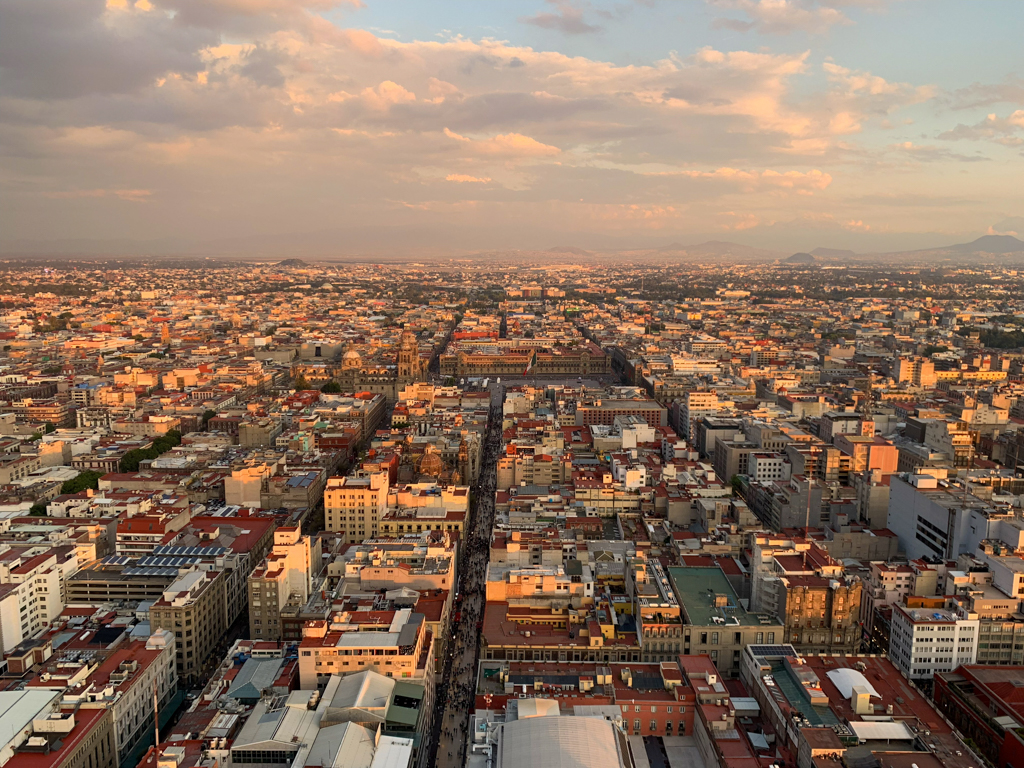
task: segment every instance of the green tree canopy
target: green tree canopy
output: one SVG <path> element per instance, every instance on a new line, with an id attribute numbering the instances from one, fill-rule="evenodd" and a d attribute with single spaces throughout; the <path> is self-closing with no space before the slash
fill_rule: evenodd
<path id="1" fill-rule="evenodd" d="M 179 430 L 172 429 L 160 437 L 156 438 L 150 448 L 129 450 L 122 458 L 119 466 L 120 472 L 137 472 L 142 461 L 155 459 L 160 455 L 181 444 L 181 434 Z"/>
<path id="2" fill-rule="evenodd" d="M 105 473 L 92 470 L 87 470 L 82 472 L 76 477 L 63 483 L 61 487 L 61 494 L 75 494 L 87 489 L 97 490 L 99 480 Z"/>

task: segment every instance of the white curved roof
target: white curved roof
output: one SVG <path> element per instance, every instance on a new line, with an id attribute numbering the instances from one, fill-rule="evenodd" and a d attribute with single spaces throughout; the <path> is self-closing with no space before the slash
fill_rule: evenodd
<path id="1" fill-rule="evenodd" d="M 827 672 L 827 675 L 839 691 L 844 698 L 849 698 L 854 687 L 861 686 L 867 689 L 870 695 L 880 699 L 881 696 L 873 687 L 867 679 L 860 671 L 849 668 L 838 668 Z"/>

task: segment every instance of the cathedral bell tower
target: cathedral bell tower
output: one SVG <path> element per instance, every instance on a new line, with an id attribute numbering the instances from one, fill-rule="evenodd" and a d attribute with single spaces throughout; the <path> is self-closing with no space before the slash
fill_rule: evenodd
<path id="1" fill-rule="evenodd" d="M 398 354 L 398 381 L 399 387 L 415 382 L 421 378 L 421 368 L 418 347 L 415 336 L 409 332 L 403 332 Z"/>

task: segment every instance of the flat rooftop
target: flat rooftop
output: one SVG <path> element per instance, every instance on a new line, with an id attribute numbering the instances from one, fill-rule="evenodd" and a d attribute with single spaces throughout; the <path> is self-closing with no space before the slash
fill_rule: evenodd
<path id="1" fill-rule="evenodd" d="M 774 619 L 767 625 L 760 622 L 757 614 L 748 613 L 740 604 L 732 587 L 722 570 L 717 567 L 668 567 L 668 571 L 689 624 L 697 626 L 712 626 L 716 624 L 713 617 L 726 619 L 718 626 L 779 626 Z M 716 598 L 724 595 L 728 599 L 725 607 L 715 606 Z"/>

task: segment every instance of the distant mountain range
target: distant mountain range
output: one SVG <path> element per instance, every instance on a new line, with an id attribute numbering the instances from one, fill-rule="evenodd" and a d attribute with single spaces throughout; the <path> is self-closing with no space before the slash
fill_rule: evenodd
<path id="1" fill-rule="evenodd" d="M 1011 235 L 985 235 L 969 243 L 953 245 L 945 249 L 951 251 L 962 253 L 989 253 L 993 254 L 1024 253 L 1024 242 Z"/>
<path id="2" fill-rule="evenodd" d="M 563 254 L 567 254 L 581 256 L 590 256 L 592 252 L 579 247 L 567 246 L 557 246 L 547 250 L 548 253 Z"/>
<path id="3" fill-rule="evenodd" d="M 819 247 L 810 251 L 810 255 L 817 257 L 832 258 L 847 258 L 856 257 L 857 253 L 851 250 L 836 249 Z"/>
<path id="4" fill-rule="evenodd" d="M 798 254 L 715 239 L 693 244 L 674 243 L 629 247 L 627 238 L 606 239 L 604 247 L 585 248 L 573 245 L 561 245 L 546 249 L 489 248 L 483 249 L 432 246 L 419 248 L 392 247 L 388 238 L 392 230 L 382 233 L 378 228 L 364 227 L 350 229 L 263 236 L 232 237 L 213 241 L 188 241 L 174 237 L 148 240 L 115 239 L 0 240 L 0 254 L 7 258 L 78 257 L 87 259 L 124 258 L 164 261 L 169 258 L 222 258 L 272 262 L 285 257 L 302 256 L 305 260 L 287 258 L 280 266 L 303 266 L 310 261 L 348 261 L 371 257 L 386 262 L 457 260 L 505 261 L 510 257 L 541 263 L 555 256 L 574 261 L 622 259 L 662 262 L 700 261 L 816 263 L 833 264 L 854 261 L 863 263 L 900 258 L 923 261 L 948 261 L 972 254 L 983 254 L 999 260 L 1024 258 L 1024 241 L 1010 235 L 986 235 L 969 242 L 923 249 L 872 253 L 822 247 Z M 443 241 L 445 228 L 407 228 L 403 233 L 423 243 Z M 473 232 L 473 238 L 486 239 L 486 232 Z"/>

